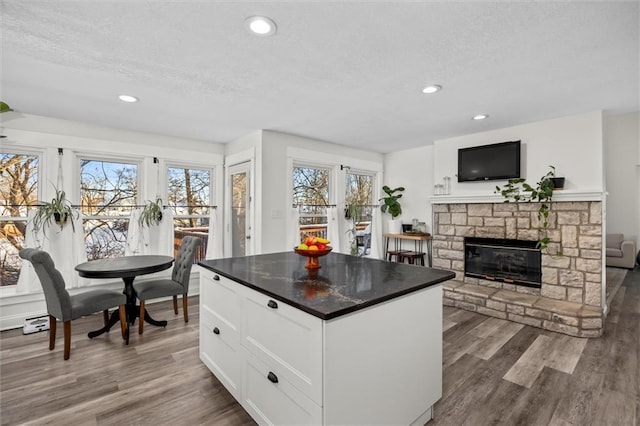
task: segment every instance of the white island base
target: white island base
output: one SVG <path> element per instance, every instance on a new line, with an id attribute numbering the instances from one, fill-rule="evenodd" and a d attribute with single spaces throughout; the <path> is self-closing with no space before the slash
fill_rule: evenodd
<path id="1" fill-rule="evenodd" d="M 201 271 L 200 358 L 258 424 L 369 425 L 422 425 L 431 419 L 433 406 L 442 395 L 442 284 L 437 284 L 328 320 L 324 320 L 210 271 Z"/>

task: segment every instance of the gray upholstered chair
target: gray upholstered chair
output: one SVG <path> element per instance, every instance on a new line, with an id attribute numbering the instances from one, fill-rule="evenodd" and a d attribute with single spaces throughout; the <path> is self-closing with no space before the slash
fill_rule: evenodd
<path id="1" fill-rule="evenodd" d="M 133 287 L 140 302 L 139 327 L 139 334 L 143 334 L 143 329 L 145 310 L 145 301 L 150 299 L 173 296 L 173 305 L 175 314 L 178 315 L 177 295 L 182 295 L 184 321 L 188 323 L 188 301 L 187 297 L 189 285 L 190 273 L 196 251 L 201 242 L 199 238 L 187 236 L 182 239 L 181 245 L 174 263 L 171 279 L 159 279 L 136 282 L 133 283 Z"/>
<path id="2" fill-rule="evenodd" d="M 56 328 L 56 318 L 64 323 L 64 360 L 70 359 L 71 320 L 102 311 L 106 322 L 109 308 L 119 307 L 122 336 L 128 343 L 128 329 L 125 310 L 126 296 L 121 292 L 103 289 L 86 291 L 75 295 L 70 295 L 66 289 L 64 279 L 47 252 L 31 248 L 25 248 L 19 251 L 20 257 L 32 263 L 43 289 L 50 321 L 49 344 L 49 349 L 53 350 L 55 346 Z"/>

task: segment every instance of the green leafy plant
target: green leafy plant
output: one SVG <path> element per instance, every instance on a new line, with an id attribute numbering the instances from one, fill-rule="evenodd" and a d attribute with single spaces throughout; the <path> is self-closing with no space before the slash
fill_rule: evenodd
<path id="1" fill-rule="evenodd" d="M 9 112 L 13 111 L 8 104 L 3 101 L 0 101 L 0 113 Z"/>
<path id="2" fill-rule="evenodd" d="M 139 221 L 140 226 L 145 226 L 149 227 L 153 225 L 158 225 L 162 218 L 162 212 L 163 208 L 162 203 L 162 199 L 158 197 L 155 201 L 151 201 L 147 200 L 147 203 L 144 208 L 140 216 Z"/>
<path id="3" fill-rule="evenodd" d="M 551 241 L 548 235 L 549 220 L 549 216 L 554 189 L 553 179 L 555 176 L 555 167 L 550 165 L 550 170 L 537 182 L 535 187 L 528 184 L 524 178 L 510 179 L 503 187 L 497 186 L 494 192 L 502 195 L 505 199 L 505 204 L 511 201 L 518 202 L 533 202 L 540 203 L 538 211 L 538 216 L 540 237 L 536 246 L 542 250 L 546 250 Z M 557 254 L 562 255 L 559 251 Z"/>
<path id="4" fill-rule="evenodd" d="M 350 255 L 358 255 L 357 234 L 357 224 L 361 221 L 362 217 L 363 207 L 357 204 L 349 203 L 345 209 L 345 218 L 351 221 L 351 226 L 345 233 L 349 234 L 350 242 Z"/>
<path id="5" fill-rule="evenodd" d="M 403 187 L 399 187 L 392 189 L 386 185 L 381 189 L 388 195 L 379 199 L 385 203 L 381 205 L 381 211 L 384 213 L 389 213 L 392 217 L 394 219 L 402 213 L 401 205 L 398 200 L 404 195 L 400 193 L 406 189 Z"/>
<path id="6" fill-rule="evenodd" d="M 33 218 L 32 223 L 35 231 L 38 232 L 41 228 L 46 236 L 46 228 L 53 225 L 54 223 L 60 226 L 60 230 L 62 230 L 68 220 L 74 213 L 71 203 L 66 198 L 66 193 L 54 186 L 55 191 L 55 195 L 50 202 L 39 202 L 37 210 Z M 71 220 L 72 229 L 75 233 L 75 225 Z M 76 211 L 76 218 L 78 215 Z"/>

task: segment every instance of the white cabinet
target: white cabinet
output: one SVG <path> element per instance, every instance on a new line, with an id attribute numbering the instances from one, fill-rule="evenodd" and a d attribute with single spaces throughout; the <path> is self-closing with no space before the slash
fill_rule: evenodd
<path id="1" fill-rule="evenodd" d="M 245 295 L 245 307 L 243 317 L 242 345 L 259 360 L 269 365 L 278 372 L 279 377 L 284 378 L 318 404 L 322 402 L 322 320 L 274 299 L 246 288 Z"/>
<path id="2" fill-rule="evenodd" d="M 261 424 L 423 424 L 431 418 L 432 407 L 442 394 L 442 285 L 438 284 L 329 320 L 323 320 L 250 288 L 209 271 L 201 273 L 201 359 L 256 421 Z"/>
<path id="3" fill-rule="evenodd" d="M 240 350 L 240 317 L 242 296 L 238 293 L 241 288 L 237 283 L 215 274 L 202 273 L 200 285 L 200 358 L 236 399 L 241 399 L 241 387 L 243 362 Z"/>
<path id="4" fill-rule="evenodd" d="M 283 370 L 265 364 L 252 354 L 247 351 L 242 385 L 243 389 L 243 395 L 241 403 L 250 415 L 260 424 L 286 425 L 318 425 L 322 423 L 322 408 L 290 382 L 287 374 L 278 374 Z"/>

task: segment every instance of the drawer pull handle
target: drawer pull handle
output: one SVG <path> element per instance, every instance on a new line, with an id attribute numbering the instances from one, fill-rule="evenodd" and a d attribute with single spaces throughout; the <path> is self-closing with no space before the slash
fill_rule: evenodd
<path id="1" fill-rule="evenodd" d="M 220 333 L 220 329 L 219 331 L 218 327 L 214 327 L 213 332 L 214 334 L 219 335 Z"/>
<path id="2" fill-rule="evenodd" d="M 218 275 L 214 275 L 213 280 L 218 281 L 220 280 L 220 277 Z"/>
<path id="3" fill-rule="evenodd" d="M 278 383 L 278 378 L 273 372 L 269 372 L 267 378 L 273 383 Z"/>
<path id="4" fill-rule="evenodd" d="M 278 307 L 278 303 L 273 300 L 269 300 L 267 304 L 267 306 L 273 309 L 277 309 Z"/>

